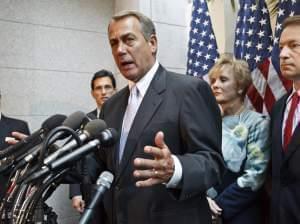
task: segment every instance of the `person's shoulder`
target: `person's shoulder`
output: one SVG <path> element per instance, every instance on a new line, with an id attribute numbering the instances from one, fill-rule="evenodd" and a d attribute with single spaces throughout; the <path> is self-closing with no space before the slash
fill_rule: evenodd
<path id="1" fill-rule="evenodd" d="M 290 94 L 290 92 L 289 92 L 285 94 L 275 102 L 272 108 L 272 113 L 276 113 L 281 107 L 285 106 L 285 103 L 287 99 Z"/>
<path id="2" fill-rule="evenodd" d="M 18 124 L 16 123 L 21 124 L 26 124 L 27 126 L 27 122 L 23 120 L 10 117 L 6 116 L 2 114 L 2 118 L 0 118 L 9 123 L 13 123 Z"/>
<path id="3" fill-rule="evenodd" d="M 202 79 L 198 77 L 190 76 L 191 75 L 182 74 L 170 71 L 167 71 L 167 77 L 168 81 L 175 83 L 180 86 L 183 87 L 188 87 L 190 88 L 194 86 L 208 86 L 208 83 Z"/>
<path id="4" fill-rule="evenodd" d="M 269 116 L 265 114 L 259 113 L 255 111 L 247 109 L 246 109 L 242 115 L 242 119 L 247 123 L 254 125 L 262 125 L 264 126 L 269 124 L 270 120 Z"/>

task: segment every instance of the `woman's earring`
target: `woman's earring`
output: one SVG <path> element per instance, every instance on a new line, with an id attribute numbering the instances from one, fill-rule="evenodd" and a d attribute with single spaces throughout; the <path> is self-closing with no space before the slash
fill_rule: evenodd
<path id="1" fill-rule="evenodd" d="M 243 91 L 242 90 L 238 90 L 238 94 L 241 95 Z"/>

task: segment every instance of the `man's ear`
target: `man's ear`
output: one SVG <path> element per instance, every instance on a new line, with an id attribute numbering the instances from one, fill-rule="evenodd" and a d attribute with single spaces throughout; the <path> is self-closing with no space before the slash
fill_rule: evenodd
<path id="1" fill-rule="evenodd" d="M 96 99 L 94 95 L 94 93 L 92 89 L 91 92 L 90 92 L 92 97 L 95 99 Z"/>
<path id="2" fill-rule="evenodd" d="M 157 38 L 155 34 L 151 34 L 150 38 L 148 42 L 149 46 L 150 45 L 152 53 L 155 55 L 157 51 Z"/>

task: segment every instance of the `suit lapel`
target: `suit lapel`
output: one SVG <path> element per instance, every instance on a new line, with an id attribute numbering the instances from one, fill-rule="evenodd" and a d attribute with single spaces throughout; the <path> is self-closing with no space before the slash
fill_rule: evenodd
<path id="1" fill-rule="evenodd" d="M 96 118 L 100 118 L 98 117 L 97 116 L 97 109 L 96 109 L 91 112 Z M 100 115 L 100 114 L 99 113 L 99 115 Z"/>
<path id="2" fill-rule="evenodd" d="M 118 175 L 116 180 L 118 180 L 128 164 L 133 153 L 137 150 L 144 150 L 142 149 L 137 149 L 136 147 L 138 140 L 142 134 L 144 129 L 145 129 L 159 107 L 162 102 L 163 98 L 162 94 L 165 89 L 166 83 L 166 71 L 160 66 L 157 71 L 143 99 L 135 117 L 130 130 L 125 147 L 123 156 L 122 160 L 120 164 Z"/>
<path id="3" fill-rule="evenodd" d="M 300 125 L 299 123 L 294 131 L 293 135 L 289 144 L 288 147 L 287 151 L 283 157 L 282 166 L 286 163 L 294 152 L 298 149 L 299 149 L 300 141 L 299 142 L 300 136 Z M 283 99 L 281 108 L 280 115 L 281 119 L 277 119 L 280 120 L 280 126 L 275 128 L 274 130 L 280 130 L 284 130 L 282 129 L 283 125 L 284 113 L 286 106 L 286 102 L 288 97 L 291 93 L 291 91 L 289 91 L 285 96 Z M 282 135 L 282 131 L 281 131 L 279 136 L 278 139 L 280 139 L 280 145 L 281 152 L 283 152 Z M 280 154 L 282 155 L 282 153 Z"/>
<path id="4" fill-rule="evenodd" d="M 288 147 L 286 154 L 286 156 L 284 158 L 283 164 L 288 161 L 294 152 L 300 149 L 300 123 L 299 123 L 294 131 L 293 135 L 289 144 Z"/>
<path id="5" fill-rule="evenodd" d="M 280 167 L 282 163 L 283 157 L 282 136 L 282 127 L 284 112 L 286 99 L 288 95 L 286 95 L 278 101 L 275 105 L 272 112 L 272 141 L 272 166 L 273 172 L 272 170 L 273 175 L 278 176 L 280 175 Z"/>
<path id="6" fill-rule="evenodd" d="M 282 130 L 280 131 L 276 131 L 276 135 L 277 143 L 280 149 L 280 153 L 283 152 L 283 147 L 282 149 L 283 144 L 282 139 L 282 132 L 284 113 L 286 103 L 285 103 L 288 96 L 287 94 L 282 100 L 281 102 L 277 116 L 278 119 L 275 120 L 275 125 L 274 130 Z"/>

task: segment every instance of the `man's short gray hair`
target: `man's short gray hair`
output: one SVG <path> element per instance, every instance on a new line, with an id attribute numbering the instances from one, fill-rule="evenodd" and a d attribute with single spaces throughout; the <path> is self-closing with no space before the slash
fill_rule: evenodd
<path id="1" fill-rule="evenodd" d="M 112 21 L 117 21 L 126 17 L 128 17 L 132 16 L 138 19 L 141 25 L 141 30 L 144 37 L 147 41 L 149 41 L 151 37 L 151 35 L 156 35 L 156 32 L 154 24 L 150 18 L 139 12 L 134 10 L 126 10 L 117 13 L 112 17 Z"/>

